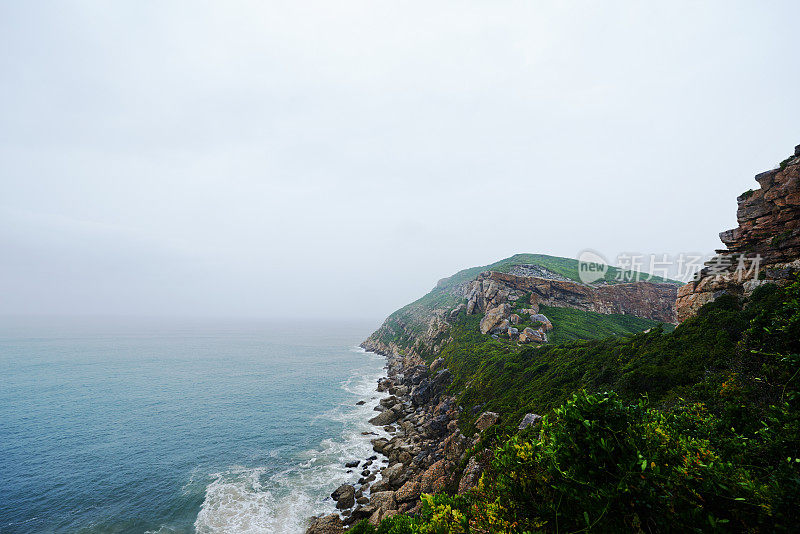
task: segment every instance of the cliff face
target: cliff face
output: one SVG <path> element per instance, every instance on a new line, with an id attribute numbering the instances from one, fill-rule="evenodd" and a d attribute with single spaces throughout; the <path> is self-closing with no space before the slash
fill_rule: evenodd
<path id="1" fill-rule="evenodd" d="M 673 303 L 676 297 L 678 285 L 666 283 L 638 282 L 594 287 L 570 281 L 521 276 L 490 271 L 481 273 L 471 285 L 467 298 L 467 313 L 484 313 L 511 300 L 517 300 L 530 292 L 532 306 L 537 310 L 539 305 L 572 308 L 606 314 L 627 314 L 663 322 L 674 323 L 676 319 Z"/>
<path id="2" fill-rule="evenodd" d="M 738 227 L 721 233 L 720 238 L 727 248 L 721 251 L 701 270 L 692 282 L 680 288 L 676 304 L 677 318 L 682 321 L 694 315 L 701 306 L 726 293 L 738 296 L 749 296 L 756 287 L 769 282 L 781 284 L 787 282 L 800 268 L 800 145 L 797 145 L 793 156 L 784 161 L 779 168 L 759 174 L 755 178 L 760 185 L 759 189 L 746 192 L 737 198 L 738 205 L 737 214 Z"/>

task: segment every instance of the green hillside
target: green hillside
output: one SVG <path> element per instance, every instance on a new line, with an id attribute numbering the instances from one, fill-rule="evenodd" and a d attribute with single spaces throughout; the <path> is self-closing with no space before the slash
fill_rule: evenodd
<path id="1" fill-rule="evenodd" d="M 459 424 L 465 435 L 473 434 L 476 416 L 487 409 L 502 414 L 499 424 L 486 431 L 471 455 L 490 453 L 491 461 L 477 490 L 460 497 L 447 492 L 423 498 L 422 513 L 415 517 L 400 515 L 384 520 L 377 530 L 362 523 L 353 532 L 407 534 L 417 533 L 558 532 L 792 532 L 800 522 L 800 338 L 800 281 L 783 289 L 770 285 L 760 287 L 748 301 L 726 295 L 703 307 L 698 314 L 670 332 L 658 327 L 646 333 L 536 347 L 495 340 L 477 333 L 476 317 L 462 314 L 453 327 L 453 340 L 440 352 L 454 377 L 449 389 L 463 410 Z M 540 432 L 515 429 L 527 411 L 546 415 Z M 581 336 L 581 329 L 566 325 L 561 332 L 562 337 Z M 609 316 L 603 328 L 614 330 L 625 326 Z"/>
<path id="2" fill-rule="evenodd" d="M 521 253 L 487 265 L 464 269 L 449 277 L 442 280 L 426 295 L 398 310 L 389 316 L 389 322 L 400 320 L 411 330 L 419 332 L 425 328 L 424 321 L 429 317 L 431 310 L 442 309 L 452 309 L 462 300 L 452 292 L 460 285 L 475 279 L 483 271 L 510 272 L 515 265 L 530 265 L 540 267 L 573 281 L 580 282 L 578 271 L 579 263 L 577 259 L 559 257 L 541 254 L 533 254 Z M 629 276 L 631 272 L 609 266 L 604 279 L 609 284 L 621 283 L 616 279 Z M 681 284 L 680 282 L 656 276 L 639 275 L 639 280 L 663 283 Z"/>

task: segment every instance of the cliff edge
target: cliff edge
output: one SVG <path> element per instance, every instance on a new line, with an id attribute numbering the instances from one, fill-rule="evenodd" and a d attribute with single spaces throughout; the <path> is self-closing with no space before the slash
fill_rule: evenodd
<path id="1" fill-rule="evenodd" d="M 726 293 L 739 297 L 749 297 L 756 287 L 769 283 L 785 285 L 800 268 L 800 144 L 794 149 L 794 155 L 783 161 L 778 168 L 758 174 L 754 178 L 760 185 L 759 189 L 747 191 L 737 198 L 738 207 L 737 214 L 738 227 L 718 234 L 727 248 L 717 251 L 717 255 L 705 265 L 692 282 L 680 288 L 676 305 L 677 319 L 681 322 L 695 315 L 699 308 Z"/>

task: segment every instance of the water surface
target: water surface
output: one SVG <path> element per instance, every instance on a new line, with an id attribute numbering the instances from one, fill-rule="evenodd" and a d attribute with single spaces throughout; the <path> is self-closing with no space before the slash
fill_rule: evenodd
<path id="1" fill-rule="evenodd" d="M 338 484 L 358 476 L 346 473 L 341 463 L 370 454 L 369 437 L 360 433 L 375 430 L 366 423 L 378 398 L 374 384 L 382 373 L 383 359 L 355 347 L 374 328 L 373 324 L 287 324 L 256 322 L 184 321 L 35 320 L 3 319 L 0 327 L 0 532 L 173 533 L 201 532 L 286 533 L 303 532 L 306 517 L 334 510 L 328 494 Z M 371 401 L 361 407 L 354 405 L 359 400 Z"/>

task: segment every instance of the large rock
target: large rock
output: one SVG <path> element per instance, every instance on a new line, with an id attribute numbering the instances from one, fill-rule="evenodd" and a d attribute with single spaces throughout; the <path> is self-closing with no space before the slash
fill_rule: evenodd
<path id="1" fill-rule="evenodd" d="M 398 506 L 395 497 L 395 492 L 391 491 L 383 491 L 381 492 L 376 492 L 371 494 L 370 500 L 370 504 L 376 506 L 380 510 L 384 511 L 394 509 Z"/>
<path id="2" fill-rule="evenodd" d="M 370 423 L 377 426 L 384 426 L 389 425 L 395 422 L 399 417 L 398 413 L 390 409 L 387 409 L 382 412 L 368 421 Z"/>
<path id="3" fill-rule="evenodd" d="M 402 503 L 414 501 L 420 497 L 421 491 L 421 482 L 416 479 L 410 479 L 395 493 L 395 498 L 398 503 Z"/>
<path id="4" fill-rule="evenodd" d="M 533 342 L 536 343 L 544 343 L 547 341 L 547 337 L 544 331 L 540 329 L 535 330 L 527 326 L 522 333 L 520 333 L 518 338 L 519 342 L 524 344 Z"/>
<path id="5" fill-rule="evenodd" d="M 442 459 L 435 462 L 424 472 L 420 478 L 422 493 L 436 493 L 441 491 L 448 483 L 454 464 L 446 459 Z"/>
<path id="6" fill-rule="evenodd" d="M 460 431 L 456 430 L 445 439 L 444 444 L 444 454 L 447 459 L 453 461 L 458 461 L 465 450 L 467 446 L 467 439 Z"/>
<path id="7" fill-rule="evenodd" d="M 488 333 L 506 319 L 507 319 L 510 314 L 510 304 L 504 303 L 488 311 L 480 322 L 480 330 L 483 335 Z"/>
<path id="8" fill-rule="evenodd" d="M 546 331 L 549 331 L 553 329 L 553 326 L 550 320 L 546 316 L 542 314 L 536 313 L 537 314 L 532 314 L 530 318 L 532 322 L 538 322 L 542 324 L 542 328 Z"/>
<path id="9" fill-rule="evenodd" d="M 405 476 L 405 472 L 403 464 L 397 463 L 389 467 L 385 468 L 381 471 L 382 478 L 387 481 L 390 485 L 394 485 L 399 486 L 404 480 Z"/>
<path id="10" fill-rule="evenodd" d="M 482 413 L 477 420 L 475 424 L 476 428 L 481 432 L 485 430 L 496 423 L 499 418 L 499 414 L 492 412 L 487 411 Z"/>
<path id="11" fill-rule="evenodd" d="M 505 319 L 498 324 L 489 331 L 490 334 L 498 336 L 507 334 L 510 328 L 510 324 L 509 320 Z"/>
<path id="12" fill-rule="evenodd" d="M 523 418 L 518 427 L 521 430 L 526 428 L 530 426 L 533 426 L 537 424 L 542 420 L 542 416 L 532 413 L 527 413 Z"/>
<path id="13" fill-rule="evenodd" d="M 460 304 L 449 313 L 448 318 L 451 322 L 457 320 L 459 315 L 462 311 L 466 311 L 467 307 L 464 303 Z"/>
<path id="14" fill-rule="evenodd" d="M 469 460 L 459 483 L 458 493 L 462 494 L 475 487 L 480 479 L 483 470 L 475 455 Z"/>
<path id="15" fill-rule="evenodd" d="M 347 484 L 343 484 L 336 489 L 330 496 L 337 502 L 337 508 L 342 509 L 348 509 L 353 507 L 355 503 L 355 488 L 351 485 Z"/>
<path id="16" fill-rule="evenodd" d="M 322 517 L 313 518 L 309 527 L 306 531 L 306 534 L 340 534 L 344 532 L 344 525 L 338 514 L 333 514 Z"/>

